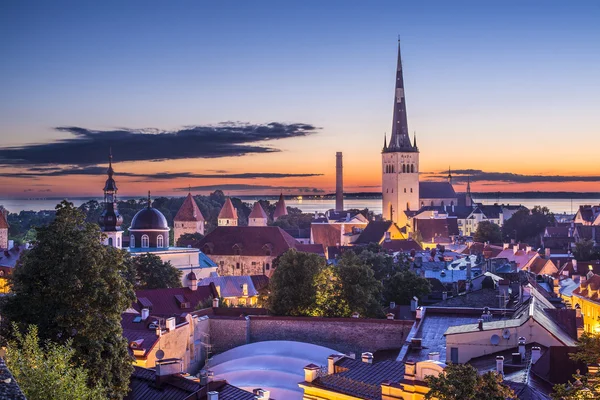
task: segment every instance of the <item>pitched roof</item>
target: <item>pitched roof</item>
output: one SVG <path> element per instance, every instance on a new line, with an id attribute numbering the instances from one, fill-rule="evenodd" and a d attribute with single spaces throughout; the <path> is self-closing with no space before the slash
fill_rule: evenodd
<path id="1" fill-rule="evenodd" d="M 434 218 L 430 219 L 414 219 L 415 230 L 421 234 L 423 241 L 428 242 L 435 238 L 443 238 L 448 240 L 452 236 L 459 235 L 457 218 Z"/>
<path id="2" fill-rule="evenodd" d="M 540 257 L 537 257 L 528 265 L 529 271 L 534 274 L 539 275 L 543 273 L 550 275 L 559 271 L 551 260 L 544 259 Z"/>
<path id="3" fill-rule="evenodd" d="M 382 244 L 382 248 L 389 251 L 398 252 L 404 252 L 414 250 L 418 251 L 422 251 L 421 245 L 417 242 L 411 239 L 404 240 L 398 239 L 393 239 L 391 240 L 384 240 Z"/>
<path id="4" fill-rule="evenodd" d="M 236 209 L 235 208 L 232 203 L 230 197 L 226 198 L 225 202 L 219 213 L 218 218 L 219 219 L 236 219 L 238 218 Z"/>
<path id="5" fill-rule="evenodd" d="M 336 224 L 320 223 L 311 223 L 311 239 L 313 243 L 321 244 L 325 247 L 336 246 L 341 244 L 341 225 Z"/>
<path id="6" fill-rule="evenodd" d="M 205 221 L 205 220 L 193 197 L 191 193 L 188 194 L 174 218 L 174 221 Z"/>
<path id="7" fill-rule="evenodd" d="M 360 244 L 379 243 L 385 238 L 385 234 L 392 225 L 394 223 L 391 221 L 371 221 L 364 229 L 358 238 L 354 243 L 356 244 Z"/>
<path id="8" fill-rule="evenodd" d="M 199 247 L 210 257 L 210 255 L 231 255 L 254 256 L 265 256 L 268 251 L 275 257 L 280 255 L 291 248 L 295 248 L 299 244 L 295 239 L 280 228 L 276 226 L 258 226 L 254 227 L 240 226 L 219 226 L 203 238 L 199 243 Z M 235 253 L 239 251 L 240 255 Z"/>
<path id="9" fill-rule="evenodd" d="M 0 267 L 7 267 L 14 268 L 21 255 L 25 249 L 25 246 L 13 246 L 13 248 L 9 250 L 5 250 L 0 253 Z"/>
<path id="10" fill-rule="evenodd" d="M 490 245 L 486 243 L 477 242 L 473 242 L 466 248 L 462 252 L 462 254 L 469 254 L 473 255 L 479 254 L 483 254 L 486 259 L 489 258 L 497 257 L 503 249 L 503 246 Z"/>
<path id="11" fill-rule="evenodd" d="M 3 209 L 0 209 L 0 229 L 9 229 L 9 225 L 7 221 L 6 217 L 3 211 Z"/>
<path id="12" fill-rule="evenodd" d="M 594 274 L 588 279 L 580 285 L 577 289 L 573 290 L 572 294 L 579 297 L 585 298 L 594 302 L 600 303 L 600 275 Z"/>
<path id="13" fill-rule="evenodd" d="M 325 255 L 324 246 L 321 244 L 307 244 L 299 243 L 296 245 L 296 249 L 303 252 L 316 254 L 324 257 Z"/>
<path id="14" fill-rule="evenodd" d="M 384 381 L 389 381 L 398 382 L 404 377 L 404 363 L 395 361 L 382 361 L 371 364 L 360 361 L 344 358 L 336 363 L 335 367 L 338 372 L 321 377 L 313 381 L 313 385 L 328 389 L 335 392 L 346 394 L 364 399 L 371 400 L 381 399 L 382 394 L 381 385 Z"/>
<path id="15" fill-rule="evenodd" d="M 26 398 L 13 376 L 6 365 L 4 359 L 0 358 L 0 380 L 3 382 L 0 386 L 0 399 L 26 400 Z"/>
<path id="16" fill-rule="evenodd" d="M 198 303 L 204 301 L 210 297 L 216 297 L 217 293 L 214 284 L 210 286 L 198 286 L 197 290 L 192 290 L 188 287 L 144 290 L 140 290 L 136 291 L 137 301 L 133 303 L 132 308 L 139 312 L 143 308 L 149 308 L 152 315 L 164 317 L 178 316 L 184 313 L 188 313 L 194 311 Z M 189 303 L 189 307 L 184 307 L 181 303 L 182 299 L 185 303 Z"/>
<path id="17" fill-rule="evenodd" d="M 281 192 L 278 202 L 276 203 L 276 207 L 273 215 L 273 219 L 276 219 L 280 217 L 288 214 L 287 209 L 284 198 L 282 193 Z"/>
<path id="18" fill-rule="evenodd" d="M 257 218 L 268 219 L 267 215 L 263 208 L 262 207 L 259 202 L 255 202 L 252 210 L 248 218 Z"/>
<path id="19" fill-rule="evenodd" d="M 252 275 L 250 276 L 253 282 L 253 284 L 256 290 L 259 291 L 267 287 L 268 287 L 270 279 L 265 275 Z"/>
<path id="20" fill-rule="evenodd" d="M 169 376 L 160 387 L 155 384 L 156 379 L 154 370 L 146 369 L 134 365 L 134 371 L 130 380 L 130 391 L 125 398 L 125 400 L 161 400 L 165 399 L 174 400 L 183 400 L 201 388 L 198 383 L 191 381 L 179 376 Z"/>
<path id="21" fill-rule="evenodd" d="M 452 186 L 449 182 L 419 182 L 419 197 L 422 199 L 442 199 L 457 198 L 456 192 L 454 190 Z"/>
<path id="22" fill-rule="evenodd" d="M 594 225 L 587 226 L 583 225 L 577 225 L 575 228 L 575 233 L 578 238 L 581 239 L 600 241 L 600 226 Z"/>
<path id="23" fill-rule="evenodd" d="M 243 285 L 247 284 L 247 296 L 254 296 L 258 295 L 258 291 L 255 289 L 253 279 L 249 276 L 218 276 L 216 277 L 208 277 L 201 280 L 198 284 L 198 286 L 207 286 L 212 283 L 220 288 L 221 297 L 227 298 L 230 297 L 240 297 L 244 296 L 243 289 Z"/>

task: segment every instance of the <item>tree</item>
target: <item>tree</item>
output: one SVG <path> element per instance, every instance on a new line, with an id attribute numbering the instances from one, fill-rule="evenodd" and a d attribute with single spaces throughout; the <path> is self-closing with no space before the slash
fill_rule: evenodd
<path id="1" fill-rule="evenodd" d="M 478 225 L 475 233 L 473 239 L 475 242 L 479 242 L 502 243 L 502 232 L 500 227 L 496 224 L 490 221 L 481 221 Z"/>
<path id="2" fill-rule="evenodd" d="M 578 370 L 577 374 L 573 375 L 574 381 L 572 384 L 565 384 L 555 385 L 553 389 L 555 391 L 551 395 L 554 400 L 563 400 L 596 399 L 600 398 L 600 373 L 581 375 Z M 578 351 L 570 355 L 571 359 L 589 364 L 600 364 L 600 334 L 590 334 L 585 331 L 579 339 L 577 345 Z"/>
<path id="3" fill-rule="evenodd" d="M 105 391 L 99 385 L 88 387 L 88 372 L 80 366 L 75 366 L 73 362 L 76 352 L 70 339 L 63 345 L 58 344 L 48 341 L 44 345 L 40 345 L 37 326 L 31 324 L 24 336 L 14 324 L 14 339 L 8 345 L 6 351 L 6 364 L 13 374 L 21 389 L 29 400 L 98 400 L 105 399 Z"/>
<path id="4" fill-rule="evenodd" d="M 502 230 L 504 238 L 508 240 L 513 239 L 517 241 L 522 241 L 534 245 L 539 245 L 541 241 L 540 236 L 544 231 L 546 227 L 555 225 L 555 220 L 554 216 L 547 207 L 536 206 L 530 211 L 524 208 L 519 210 L 509 219 L 505 221 Z"/>
<path id="5" fill-rule="evenodd" d="M 495 400 L 515 399 L 515 393 L 506 385 L 502 383 L 502 376 L 492 371 L 479 375 L 477 370 L 472 366 L 468 364 L 450 364 L 445 368 L 443 373 L 436 377 L 431 375 L 425 377 L 425 381 L 430 390 L 425 396 L 425 399 L 450 400 L 474 400 L 478 399 Z"/>
<path id="6" fill-rule="evenodd" d="M 122 337 L 121 315 L 131 304 L 135 297 L 131 285 L 124 277 L 127 271 L 124 263 L 125 251 L 101 245 L 102 234 L 96 224 L 85 222 L 85 216 L 70 203 L 64 201 L 57 206 L 56 217 L 49 226 L 37 228 L 37 244 L 23 255 L 12 273 L 12 295 L 8 300 L 4 312 L 7 317 L 23 328 L 29 325 L 37 325 L 42 339 L 61 344 L 71 343 L 75 352 L 74 359 L 88 370 L 89 385 L 94 388 L 98 384 L 106 388 L 108 397 L 120 399 L 127 393 L 132 367 L 126 340 Z"/>
<path id="7" fill-rule="evenodd" d="M 181 235 L 177 241 L 176 246 L 179 247 L 186 247 L 189 245 L 195 248 L 199 248 L 199 244 L 200 242 L 204 237 L 205 236 L 198 232 L 194 232 L 196 233 L 185 233 Z"/>
<path id="8" fill-rule="evenodd" d="M 387 254 L 382 251 L 378 252 L 374 252 L 369 250 L 363 250 L 358 254 L 360 258 L 364 263 L 372 268 L 375 277 L 378 281 L 382 281 L 386 278 L 393 275 L 397 271 L 399 264 L 394 262 L 394 258 Z"/>
<path id="9" fill-rule="evenodd" d="M 352 312 L 343 295 L 344 289 L 339 274 L 339 270 L 332 266 L 330 266 L 321 270 L 315 277 L 316 296 L 314 305 L 310 311 L 310 315 L 324 317 L 346 317 L 351 316 Z"/>
<path id="10" fill-rule="evenodd" d="M 594 260 L 600 258 L 600 251 L 596 248 L 593 240 L 589 239 L 583 239 L 576 243 L 574 248 L 573 254 L 577 260 L 581 261 L 585 261 Z"/>
<path id="11" fill-rule="evenodd" d="M 164 261 L 156 255 L 149 253 L 138 256 L 133 256 L 127 255 L 125 261 L 128 271 L 128 279 L 133 286 L 135 290 L 139 290 L 181 287 L 181 281 L 182 271 L 176 268 L 168 261 Z"/>
<path id="12" fill-rule="evenodd" d="M 274 314 L 279 315 L 300 316 L 309 314 L 315 303 L 316 297 L 315 278 L 325 267 L 325 260 L 321 257 L 315 254 L 301 252 L 291 249 L 275 259 L 274 264 L 275 270 L 269 282 L 271 292 L 268 302 L 268 309 Z"/>
<path id="13" fill-rule="evenodd" d="M 414 297 L 421 298 L 427 295 L 431 292 L 431 287 L 427 279 L 421 277 L 407 268 L 403 268 L 394 275 L 384 281 L 383 290 L 384 301 L 387 303 L 393 302 L 404 305 L 410 304 L 411 299 Z"/>
<path id="14" fill-rule="evenodd" d="M 348 251 L 343 253 L 337 265 L 337 275 L 341 284 L 342 296 L 351 312 L 356 312 L 368 317 L 377 317 L 382 315 L 383 313 L 380 303 L 381 291 L 381 283 L 376 279 L 372 268 L 353 252 Z"/>

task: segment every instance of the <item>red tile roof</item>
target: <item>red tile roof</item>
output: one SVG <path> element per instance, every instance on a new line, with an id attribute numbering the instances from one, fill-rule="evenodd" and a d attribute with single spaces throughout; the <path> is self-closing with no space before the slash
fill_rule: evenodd
<path id="1" fill-rule="evenodd" d="M 200 286 L 194 291 L 187 287 L 177 288 L 142 290 L 136 291 L 137 301 L 133 303 L 132 307 L 139 312 L 143 308 L 149 307 L 152 315 L 163 317 L 177 316 L 194 311 L 199 302 L 204 301 L 210 297 L 217 297 L 216 288 L 212 284 L 208 286 Z M 186 303 L 190 303 L 188 308 L 181 305 L 176 296 L 182 296 Z"/>
<path id="2" fill-rule="evenodd" d="M 540 257 L 536 257 L 528 266 L 530 272 L 537 275 L 542 274 L 546 274 L 550 275 L 559 271 L 551 260 L 544 259 Z"/>
<path id="3" fill-rule="evenodd" d="M 300 243 L 296 245 L 296 250 L 309 253 L 313 253 L 324 257 L 325 255 L 324 246 L 321 244 L 302 244 Z"/>
<path id="4" fill-rule="evenodd" d="M 185 199 L 182 205 L 174 218 L 174 221 L 205 221 L 205 220 L 190 192 Z"/>
<path id="5" fill-rule="evenodd" d="M 580 284 L 580 286 L 573 291 L 572 294 L 581 297 L 588 299 L 595 302 L 600 302 L 600 275 L 595 274 L 584 282 Z"/>
<path id="6" fill-rule="evenodd" d="M 226 198 L 225 202 L 218 216 L 218 219 L 236 219 L 238 218 L 236 209 L 235 208 L 232 203 L 230 198 Z"/>
<path id="7" fill-rule="evenodd" d="M 276 207 L 273 215 L 273 219 L 276 219 L 280 217 L 288 214 L 287 209 L 284 198 L 282 192 L 278 201 L 276 204 Z"/>
<path id="8" fill-rule="evenodd" d="M 434 219 L 414 219 L 415 231 L 419 232 L 424 242 L 431 242 L 433 238 L 442 238 L 448 241 L 451 236 L 458 235 L 458 227 L 456 218 L 436 218 Z"/>
<path id="9" fill-rule="evenodd" d="M 258 226 L 252 227 L 242 226 L 219 226 L 207 235 L 199 242 L 199 246 L 202 251 L 210 257 L 211 254 L 216 255 L 236 255 L 235 251 L 239 249 L 241 256 L 265 256 L 269 251 L 273 257 L 281 255 L 290 248 L 296 248 L 299 243 L 295 239 L 280 228 L 275 226 Z"/>
<path id="10" fill-rule="evenodd" d="M 341 224 L 314 223 L 316 224 L 311 224 L 311 239 L 313 243 L 320 244 L 324 246 L 324 247 L 337 246 L 341 244 Z"/>
<path id="11" fill-rule="evenodd" d="M 267 215 L 263 208 L 262 207 L 259 202 L 255 202 L 252 210 L 248 218 L 259 218 L 268 219 Z"/>

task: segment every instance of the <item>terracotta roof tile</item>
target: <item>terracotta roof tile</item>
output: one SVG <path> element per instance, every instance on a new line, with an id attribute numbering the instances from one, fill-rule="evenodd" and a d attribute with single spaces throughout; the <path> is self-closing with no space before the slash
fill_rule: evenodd
<path id="1" fill-rule="evenodd" d="M 218 219 L 236 219 L 238 218 L 236 209 L 235 208 L 232 203 L 230 198 L 226 198 L 225 202 L 218 216 Z"/>
<path id="2" fill-rule="evenodd" d="M 7 221 L 6 217 L 2 211 L 1 209 L 0 211 L 0 229 L 9 229 L 9 225 Z"/>
<path id="3" fill-rule="evenodd" d="M 190 192 L 185 199 L 182 205 L 174 218 L 174 221 L 205 221 L 205 220 Z"/>
<path id="4" fill-rule="evenodd" d="M 283 195 L 281 193 L 278 202 L 276 203 L 276 207 L 273 215 L 273 219 L 276 219 L 280 217 L 288 214 L 287 209 Z"/>
<path id="5" fill-rule="evenodd" d="M 313 243 L 320 244 L 325 247 L 336 246 L 341 244 L 341 225 L 337 224 L 317 223 L 313 223 L 311 226 L 311 239 Z"/>
<path id="6" fill-rule="evenodd" d="M 419 243 L 411 239 L 405 240 L 401 240 L 395 239 L 393 240 L 385 241 L 381 244 L 383 249 L 396 252 L 397 251 L 412 251 L 410 250 L 422 251 L 422 248 Z"/>
<path id="7" fill-rule="evenodd" d="M 199 243 L 199 247 L 203 251 L 210 257 L 211 254 L 218 255 L 236 255 L 234 245 L 239 250 L 242 256 L 265 256 L 268 251 L 274 257 L 279 256 L 291 248 L 295 248 L 299 243 L 295 239 L 280 228 L 275 226 L 258 226 L 254 227 L 226 226 L 219 226 L 203 238 Z"/>
<path id="8" fill-rule="evenodd" d="M 145 307 L 149 306 L 151 314 L 156 316 L 167 317 L 176 316 L 194 311 L 197 304 L 205 300 L 210 297 L 216 297 L 217 295 L 214 285 L 208 286 L 200 286 L 194 291 L 187 287 L 144 290 L 137 290 L 136 294 L 138 301 L 134 302 L 132 308 L 138 311 Z M 189 303 L 189 307 L 182 308 L 175 296 L 183 296 L 183 298 Z"/>
<path id="9" fill-rule="evenodd" d="M 365 228 L 358 238 L 355 242 L 355 244 L 360 244 L 379 243 L 385 238 L 385 234 L 392 225 L 392 221 L 371 221 Z"/>

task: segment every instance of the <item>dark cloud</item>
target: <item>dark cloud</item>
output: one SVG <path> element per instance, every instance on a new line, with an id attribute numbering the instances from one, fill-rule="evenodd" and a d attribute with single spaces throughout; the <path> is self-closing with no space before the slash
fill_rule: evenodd
<path id="1" fill-rule="evenodd" d="M 261 172 L 237 173 L 223 173 L 201 174 L 186 172 L 181 172 L 173 173 L 167 172 L 151 174 L 120 172 L 118 170 L 114 172 L 116 176 L 143 178 L 145 180 L 165 180 L 189 178 L 220 179 L 272 179 L 296 177 L 310 177 L 324 175 L 316 173 L 283 173 Z M 62 176 L 83 175 L 90 175 L 95 176 L 107 174 L 107 167 L 93 166 L 86 166 L 84 167 L 52 168 L 29 168 L 23 172 L 9 173 L 0 173 L 0 176 L 15 177 L 28 177 L 32 178 Z"/>
<path id="2" fill-rule="evenodd" d="M 174 188 L 177 191 L 186 191 L 190 190 L 195 191 L 213 191 L 217 190 L 228 191 L 239 191 L 280 190 L 284 191 L 305 193 L 309 192 L 314 193 L 322 193 L 323 191 L 319 189 L 310 187 L 293 187 L 279 186 L 261 185 L 239 184 L 222 184 L 218 185 L 209 185 Z"/>
<path id="3" fill-rule="evenodd" d="M 255 124 L 227 122 L 212 126 L 192 126 L 172 131 L 163 131 L 155 129 L 132 129 L 124 128 L 112 130 L 94 130 L 78 127 L 56 127 L 58 131 L 70 133 L 73 137 L 52 142 L 0 148 L 0 163 L 7 165 L 33 165 L 37 166 L 50 165 L 92 165 L 106 162 L 109 147 L 117 161 L 152 161 L 195 158 L 213 158 L 239 156 L 254 153 L 266 153 L 280 151 L 275 148 L 266 146 L 263 142 L 306 136 L 315 133 L 320 129 L 312 125 L 301 123 L 287 124 L 275 122 L 264 124 Z"/>
<path id="4" fill-rule="evenodd" d="M 600 176 L 574 176 L 552 175 L 532 175 L 518 174 L 506 172 L 488 172 L 476 169 L 463 169 L 459 170 L 452 170 L 453 182 L 463 183 L 470 179 L 471 182 L 482 181 L 489 181 L 511 183 L 528 183 L 549 182 L 553 183 L 570 182 L 600 182 Z M 443 178 L 447 177 L 447 171 L 441 171 L 435 178 Z"/>

